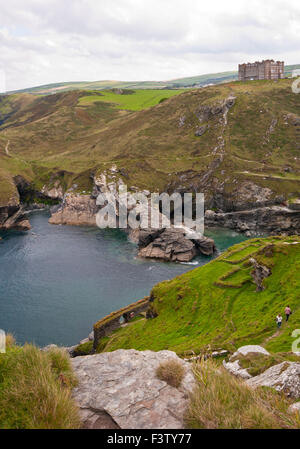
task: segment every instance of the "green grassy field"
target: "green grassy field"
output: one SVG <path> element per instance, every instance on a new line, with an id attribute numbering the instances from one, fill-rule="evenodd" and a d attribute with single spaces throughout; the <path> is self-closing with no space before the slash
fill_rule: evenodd
<path id="1" fill-rule="evenodd" d="M 295 339 L 292 335 L 293 330 L 300 327 L 300 280 L 299 276 L 300 262 L 300 236 L 292 236 L 287 238 L 279 237 L 249 240 L 234 246 L 210 263 L 175 278 L 156 285 L 150 294 L 154 298 L 153 307 L 158 314 L 157 318 L 138 321 L 129 326 L 115 331 L 110 337 L 100 341 L 101 351 L 111 351 L 121 348 L 134 348 L 140 350 L 150 349 L 156 351 L 164 349 L 174 350 L 181 355 L 204 352 L 209 348 L 213 350 L 223 348 L 233 351 L 240 346 L 248 344 L 260 344 L 272 352 L 290 352 Z M 272 274 L 264 280 L 265 289 L 258 293 L 251 274 L 252 267 L 249 263 L 249 257 L 253 257 L 259 262 L 271 269 Z M 277 313 L 284 315 L 284 309 L 288 303 L 293 311 L 290 322 L 284 323 L 278 335 L 275 320 Z"/>
<path id="2" fill-rule="evenodd" d="M 133 93 L 125 94 L 119 94 L 115 92 L 111 91 L 100 91 L 101 95 L 97 94 L 93 95 L 84 96 L 79 99 L 78 106 L 89 106 L 97 101 L 101 101 L 109 103 L 115 104 L 118 109 L 124 109 L 133 111 L 137 111 L 151 107 L 156 105 L 160 103 L 166 99 L 184 92 L 184 89 L 172 90 L 152 90 L 144 90 L 128 91 Z"/>

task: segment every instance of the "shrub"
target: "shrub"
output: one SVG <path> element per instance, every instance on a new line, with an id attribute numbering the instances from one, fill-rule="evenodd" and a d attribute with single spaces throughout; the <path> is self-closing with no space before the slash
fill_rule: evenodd
<path id="1" fill-rule="evenodd" d="M 80 344 L 73 350 L 74 356 L 81 356 L 88 355 L 92 352 L 93 346 L 93 341 L 89 341 L 85 343 Z"/>
<path id="2" fill-rule="evenodd" d="M 156 371 L 156 374 L 159 379 L 164 381 L 166 382 L 171 386 L 177 388 L 179 387 L 181 383 L 185 373 L 184 367 L 182 365 L 179 361 L 171 359 L 161 363 L 158 367 Z"/>
<path id="3" fill-rule="evenodd" d="M 265 429 L 288 428 L 300 428 L 300 421 L 297 417 L 288 413 L 288 408 L 291 403 L 284 395 L 270 388 L 258 388 L 254 390 L 249 387 L 241 380 L 233 376 L 222 367 L 217 365 L 214 360 L 202 361 L 194 365 L 194 372 L 196 380 L 196 386 L 191 396 L 190 404 L 186 416 L 186 428 L 228 429 Z"/>
<path id="4" fill-rule="evenodd" d="M 56 429 L 79 428 L 80 424 L 78 409 L 71 396 L 71 387 L 76 383 L 67 354 L 55 349 L 49 352 L 44 352 L 32 345 L 27 345 L 20 347 L 14 345 L 8 348 L 6 353 L 0 355 L 0 428 L 29 429 L 39 428 L 44 429 Z"/>

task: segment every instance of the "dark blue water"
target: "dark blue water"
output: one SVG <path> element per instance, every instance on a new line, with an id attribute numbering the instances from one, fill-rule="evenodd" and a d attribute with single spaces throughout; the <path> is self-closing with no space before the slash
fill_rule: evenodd
<path id="1" fill-rule="evenodd" d="M 192 265 L 147 261 L 136 258 L 136 246 L 128 241 L 126 235 L 117 230 L 101 230 L 97 228 L 49 225 L 48 220 L 49 216 L 47 212 L 36 212 L 31 214 L 30 219 L 32 230 L 28 232 L 13 232 L 1 233 L 0 250 L 0 329 L 13 333 L 19 343 L 32 342 L 42 346 L 51 343 L 66 345 L 75 344 L 92 330 L 93 323 L 110 312 L 144 297 L 157 282 L 174 277 L 196 267 Z M 206 233 L 215 239 L 218 249 L 222 251 L 229 246 L 246 238 L 230 230 L 216 230 Z M 198 258 L 194 263 L 200 265 L 205 263 L 211 259 L 204 256 Z"/>

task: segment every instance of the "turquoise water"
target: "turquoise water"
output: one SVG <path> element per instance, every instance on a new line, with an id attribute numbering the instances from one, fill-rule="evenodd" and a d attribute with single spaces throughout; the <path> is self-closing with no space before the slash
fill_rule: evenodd
<path id="1" fill-rule="evenodd" d="M 199 257 L 190 265 L 149 261 L 136 258 L 136 246 L 128 241 L 125 234 L 117 230 L 101 230 L 97 228 L 49 225 L 48 220 L 49 216 L 48 212 L 35 212 L 30 215 L 32 229 L 28 232 L 20 232 L 12 231 L 0 234 L 2 238 L 0 242 L 0 329 L 13 333 L 19 343 L 32 342 L 42 346 L 51 343 L 66 345 L 72 345 L 85 338 L 92 329 L 93 323 L 110 312 L 144 297 L 157 282 L 174 277 L 209 261 L 210 257 Z M 242 241 L 245 237 L 232 231 L 218 229 L 206 233 L 215 239 L 218 249 L 222 251 L 232 244 Z"/>

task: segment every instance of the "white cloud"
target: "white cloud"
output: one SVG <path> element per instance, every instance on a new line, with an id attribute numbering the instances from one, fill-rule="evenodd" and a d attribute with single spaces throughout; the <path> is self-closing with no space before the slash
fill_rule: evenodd
<path id="1" fill-rule="evenodd" d="M 1 1 L 0 30 L 0 69 L 5 71 L 8 90 L 61 81 L 99 80 L 104 79 L 139 80 L 153 79 L 161 80 L 212 72 L 237 69 L 237 63 L 271 57 L 291 63 L 300 63 L 299 49 L 300 27 L 300 6 L 298 0 L 281 1 L 273 0 L 235 1 L 231 0 L 202 2 L 198 0 L 101 0 L 28 0 Z"/>

